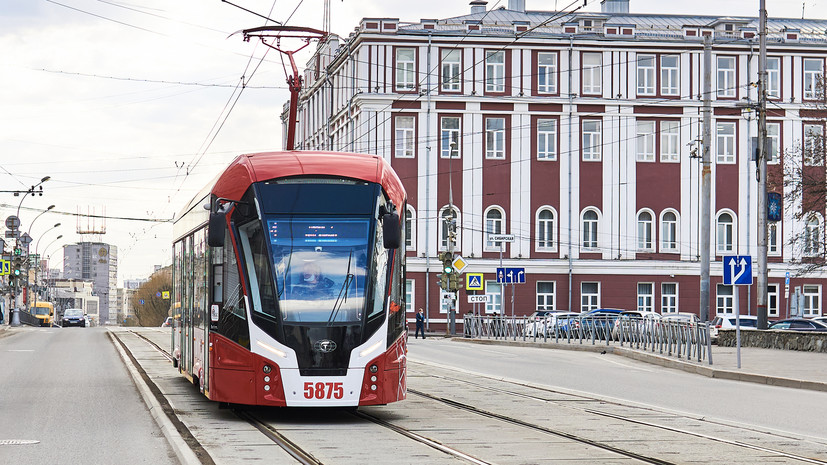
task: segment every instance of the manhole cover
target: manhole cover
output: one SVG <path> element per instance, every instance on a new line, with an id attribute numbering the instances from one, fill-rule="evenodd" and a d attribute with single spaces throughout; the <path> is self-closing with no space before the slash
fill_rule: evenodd
<path id="1" fill-rule="evenodd" d="M 0 439 L 0 445 L 21 445 L 36 444 L 40 442 L 41 441 L 33 440 L 24 440 L 12 439 L 4 440 Z"/>

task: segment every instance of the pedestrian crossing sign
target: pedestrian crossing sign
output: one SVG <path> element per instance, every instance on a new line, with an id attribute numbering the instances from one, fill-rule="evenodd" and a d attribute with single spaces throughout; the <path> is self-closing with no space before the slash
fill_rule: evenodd
<path id="1" fill-rule="evenodd" d="M 10 275 L 11 267 L 11 262 L 8 260 L 0 260 L 0 276 L 9 275 Z"/>
<path id="2" fill-rule="evenodd" d="M 483 283 L 484 285 L 483 273 L 466 273 L 466 283 L 465 290 L 484 290 Z"/>

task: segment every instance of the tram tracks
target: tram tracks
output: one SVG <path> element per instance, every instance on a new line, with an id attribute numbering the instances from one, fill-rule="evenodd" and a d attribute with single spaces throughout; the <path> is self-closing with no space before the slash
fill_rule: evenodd
<path id="1" fill-rule="evenodd" d="M 599 450 L 603 453 L 587 452 L 588 456 L 606 457 L 607 452 L 614 460 L 660 464 L 684 463 L 699 459 L 657 447 L 657 436 L 684 437 L 676 441 L 699 444 L 716 443 L 721 445 L 716 449 L 752 451 L 752 455 L 786 463 L 827 464 L 818 451 L 810 457 L 806 448 L 798 451 L 799 436 L 779 434 L 745 426 L 737 426 L 643 406 L 632 407 L 618 402 L 490 377 L 463 378 L 450 373 L 442 374 L 429 367 L 422 379 L 434 378 L 433 386 L 424 383 L 408 389 L 410 401 L 418 402 L 417 410 L 435 412 L 442 408 L 445 413 L 456 408 L 455 420 L 463 424 L 478 424 L 477 429 L 504 431 L 517 437 L 532 437 L 531 441 L 556 444 L 550 449 L 556 458 L 560 447 L 572 449 L 581 445 L 580 450 Z M 401 415 L 396 406 L 355 409 L 331 409 L 328 416 L 320 417 L 321 424 L 334 425 L 351 416 L 360 419 L 360 423 L 344 422 L 354 429 L 362 428 L 361 422 L 369 422 L 411 441 L 409 447 L 416 443 L 440 452 L 429 457 L 446 457 L 432 463 L 449 463 L 453 460 L 480 465 L 502 463 L 502 457 L 496 453 L 497 447 L 507 447 L 512 455 L 519 453 L 519 447 L 505 442 L 487 449 L 476 444 L 458 441 L 447 425 L 444 413 L 425 417 L 425 421 L 408 414 Z M 324 463 L 360 463 L 338 461 L 325 449 L 354 450 L 351 444 L 341 440 L 325 445 L 307 441 L 301 432 L 314 421 L 305 419 L 305 413 L 293 416 L 285 411 L 273 416 L 272 410 L 245 407 L 228 410 L 249 424 L 292 457 L 297 463 L 318 465 Z M 601 431 L 617 430 L 609 434 L 593 430 L 580 430 L 538 414 L 536 409 L 514 413 L 499 404 L 509 404 L 508 397 L 525 399 L 554 406 L 558 413 L 567 409 L 580 416 L 596 418 L 586 421 L 606 427 Z M 626 424 L 648 437 L 637 442 L 623 439 L 617 431 L 628 430 L 621 424 Z M 138 332 L 132 332 L 168 358 L 170 353 Z M 468 400 L 469 395 L 462 392 L 499 400 L 487 403 Z M 719 436 L 714 428 L 698 427 L 698 421 L 715 426 L 724 433 Z M 825 444 L 811 440 L 810 449 L 820 451 Z M 557 438 L 553 440 L 538 439 L 544 435 Z M 608 427 L 598 417 L 614 423 Z M 400 448 L 404 442 L 388 442 Z M 409 403 L 403 407 L 410 413 Z M 533 433 L 518 433 L 521 429 Z M 763 441 L 771 436 L 776 440 Z"/>

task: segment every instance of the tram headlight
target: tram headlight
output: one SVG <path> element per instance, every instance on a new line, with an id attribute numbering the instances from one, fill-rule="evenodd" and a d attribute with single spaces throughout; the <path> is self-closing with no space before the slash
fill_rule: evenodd
<path id="1" fill-rule="evenodd" d="M 371 376 L 371 382 L 375 382 L 374 383 L 377 381 L 377 377 L 374 375 L 375 376 Z"/>
<path id="2" fill-rule="evenodd" d="M 372 373 L 377 373 L 378 371 L 378 366 L 374 364 L 369 367 L 369 371 Z"/>
<path id="3" fill-rule="evenodd" d="M 267 374 L 271 373 L 272 369 L 272 367 L 268 365 L 266 365 L 263 367 L 263 371 L 266 375 Z"/>
<path id="4" fill-rule="evenodd" d="M 269 385 L 265 385 L 264 388 L 265 391 L 269 391 L 271 389 Z"/>
<path id="5" fill-rule="evenodd" d="M 370 387 L 372 391 L 376 391 L 377 390 L 377 386 L 374 384 L 372 385 L 370 386 L 372 387 Z"/>
<path id="6" fill-rule="evenodd" d="M 269 383 L 271 379 L 269 376 L 265 376 L 264 378 L 264 382 L 267 383 Z"/>

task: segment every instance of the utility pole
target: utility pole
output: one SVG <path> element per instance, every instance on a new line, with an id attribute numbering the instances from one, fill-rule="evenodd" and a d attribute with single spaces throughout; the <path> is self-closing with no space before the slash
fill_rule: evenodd
<path id="1" fill-rule="evenodd" d="M 701 205 L 700 256 L 701 260 L 700 281 L 700 318 L 702 322 L 709 321 L 710 286 L 710 217 L 711 195 L 711 157 L 710 153 L 711 139 L 711 115 L 712 111 L 711 104 L 711 48 L 712 38 L 711 34 L 704 36 L 704 50 L 703 54 L 704 62 L 703 95 L 703 136 L 701 182 Z"/>
<path id="2" fill-rule="evenodd" d="M 758 125 L 758 143 L 757 176 L 758 180 L 757 217 L 758 224 L 757 289 L 757 325 L 759 329 L 766 329 L 768 325 L 767 319 L 768 285 L 767 252 L 767 181 L 767 136 L 766 113 L 767 81 L 767 70 L 766 29 L 767 15 L 765 7 L 765 0 L 759 0 L 760 5 L 759 14 L 759 69 L 758 102 L 759 106 Z"/>

